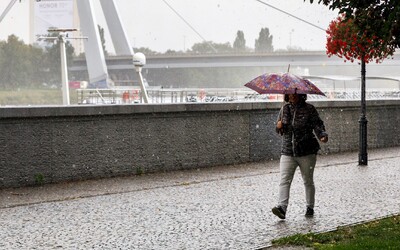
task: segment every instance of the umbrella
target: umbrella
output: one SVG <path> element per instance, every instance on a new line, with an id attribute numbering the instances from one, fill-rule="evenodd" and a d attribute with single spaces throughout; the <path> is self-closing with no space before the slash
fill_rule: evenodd
<path id="1" fill-rule="evenodd" d="M 306 79 L 296 75 L 286 72 L 288 73 L 273 73 L 260 75 L 249 82 L 245 84 L 245 86 L 261 94 L 314 94 L 326 96 L 323 92 L 310 81 Z"/>

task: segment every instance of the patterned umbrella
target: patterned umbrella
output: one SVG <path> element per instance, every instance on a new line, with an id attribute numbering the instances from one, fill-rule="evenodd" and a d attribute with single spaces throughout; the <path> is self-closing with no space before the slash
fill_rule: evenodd
<path id="1" fill-rule="evenodd" d="M 270 74 L 264 74 L 257 77 L 244 85 L 260 94 L 313 94 L 321 95 L 325 96 L 326 95 L 311 82 L 311 81 L 290 73 L 272 73 Z"/>

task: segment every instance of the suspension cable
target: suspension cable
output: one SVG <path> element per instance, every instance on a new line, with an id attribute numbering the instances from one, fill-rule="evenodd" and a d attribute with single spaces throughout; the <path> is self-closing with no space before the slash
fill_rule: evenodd
<path id="1" fill-rule="evenodd" d="M 216 49 L 210 42 L 206 41 L 206 39 L 187 21 L 165 0 L 162 0 L 174 13 L 190 27 L 203 41 L 204 42 L 211 47 L 214 52 L 217 53 L 217 51 Z"/>

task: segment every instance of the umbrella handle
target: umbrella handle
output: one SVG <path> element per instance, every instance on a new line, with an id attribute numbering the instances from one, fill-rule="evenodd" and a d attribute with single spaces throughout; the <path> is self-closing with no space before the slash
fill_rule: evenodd
<path id="1" fill-rule="evenodd" d="M 278 121 L 281 121 L 282 119 L 283 111 L 283 107 L 285 103 L 284 102 L 279 112 L 278 119 Z"/>
<path id="2" fill-rule="evenodd" d="M 289 73 L 290 68 L 290 64 L 288 64 L 288 67 L 287 72 Z"/>

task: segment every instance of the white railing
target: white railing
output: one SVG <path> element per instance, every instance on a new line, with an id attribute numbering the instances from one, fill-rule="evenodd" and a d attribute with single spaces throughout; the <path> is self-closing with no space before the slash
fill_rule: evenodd
<path id="1" fill-rule="evenodd" d="M 157 88 L 157 89 L 148 89 L 149 103 L 186 103 L 201 102 L 205 103 L 212 102 L 252 102 L 257 101 L 266 102 L 283 100 L 283 95 L 275 94 L 261 95 L 250 90 L 242 89 L 197 89 L 193 88 L 181 89 L 169 89 Z M 117 88 L 113 89 L 76 89 L 78 104 L 126 104 L 143 103 L 141 92 L 140 88 Z M 334 90 L 329 91 L 324 91 L 327 96 L 313 95 L 308 95 L 308 100 L 361 100 L 361 95 L 360 91 L 354 90 Z M 392 90 L 386 89 L 378 90 L 375 89 L 366 91 L 366 100 L 378 99 L 400 99 L 400 90 Z"/>

